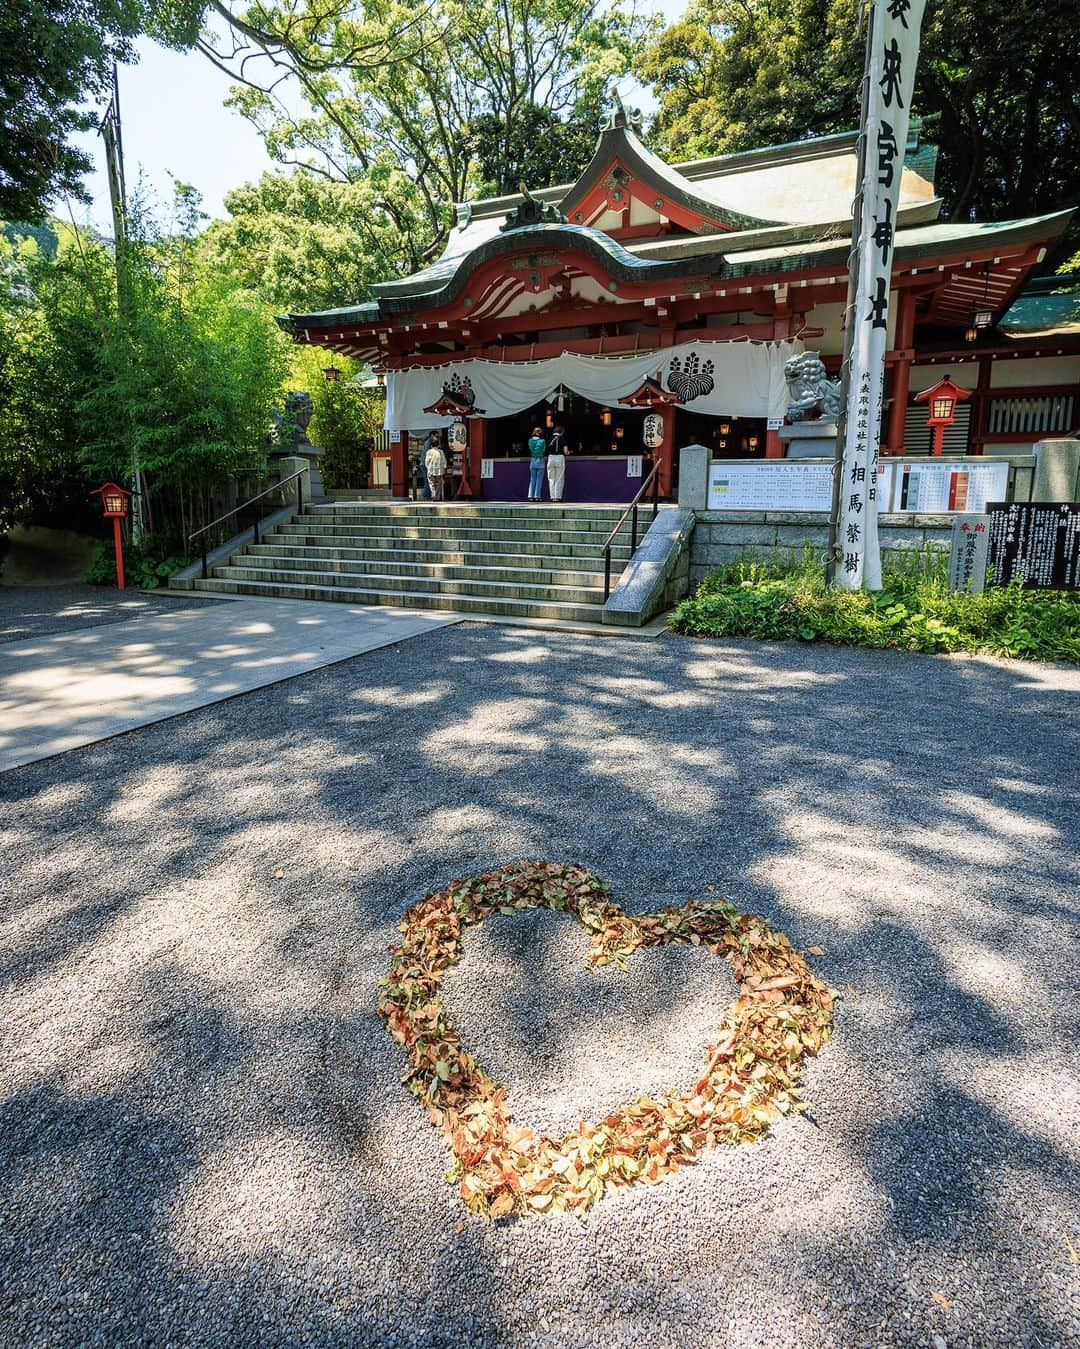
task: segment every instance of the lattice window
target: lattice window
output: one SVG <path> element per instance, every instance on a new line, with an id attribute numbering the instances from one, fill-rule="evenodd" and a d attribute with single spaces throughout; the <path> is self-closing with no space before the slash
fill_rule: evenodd
<path id="1" fill-rule="evenodd" d="M 991 397 L 987 427 L 987 434 L 1017 434 L 1025 437 L 1057 432 L 1067 432 L 1074 427 L 1074 397 L 1070 394 L 1039 394 L 1028 396 Z"/>

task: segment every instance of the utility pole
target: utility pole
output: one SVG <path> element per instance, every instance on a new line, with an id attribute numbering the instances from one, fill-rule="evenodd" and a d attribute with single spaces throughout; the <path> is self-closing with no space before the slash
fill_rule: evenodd
<path id="1" fill-rule="evenodd" d="M 117 65 L 114 61 L 112 71 L 112 89 L 110 101 L 99 128 L 104 143 L 107 175 L 114 232 L 114 256 L 116 269 L 118 310 L 123 321 L 130 316 L 131 308 L 127 269 L 128 225 Z M 145 533 L 142 477 L 137 454 L 133 449 L 131 463 L 133 489 L 131 521 L 133 542 L 140 543 Z"/>

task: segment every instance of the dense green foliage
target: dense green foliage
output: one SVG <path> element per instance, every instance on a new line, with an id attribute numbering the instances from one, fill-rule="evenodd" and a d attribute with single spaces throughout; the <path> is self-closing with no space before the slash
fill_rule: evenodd
<path id="1" fill-rule="evenodd" d="M 336 353 L 333 358 L 334 366 L 342 372 L 336 381 L 327 381 L 323 375 L 328 355 L 317 348 L 301 347 L 295 350 L 292 366 L 292 384 L 310 391 L 315 410 L 309 429 L 309 438 L 324 451 L 320 461 L 322 475 L 327 488 L 353 489 L 365 487 L 370 466 L 370 453 L 383 421 L 386 395 L 380 390 L 361 387 L 364 370 L 355 362 Z"/>
<path id="2" fill-rule="evenodd" d="M 1080 662 L 1080 594 L 1027 591 L 1017 586 L 987 589 L 982 595 L 948 590 L 942 562 L 920 557 L 908 567 L 887 572 L 881 593 L 825 590 L 820 566 L 810 561 L 785 566 L 752 562 L 733 564 L 714 571 L 701 582 L 695 595 L 676 606 L 670 624 L 677 632 L 703 637 L 743 637 L 821 641 L 878 648 L 895 647 L 926 652 L 978 652 L 1034 659 Z"/>
<path id="3" fill-rule="evenodd" d="M 5 405 L 7 434 L 0 444 L 0 529 L 19 519 L 53 523 L 64 501 L 84 501 L 89 488 L 109 477 L 126 484 L 137 464 L 142 473 L 146 522 L 160 549 L 177 550 L 210 508 L 212 491 L 231 476 L 262 468 L 267 430 L 287 369 L 288 347 L 267 311 L 218 272 L 199 264 L 194 234 L 198 214 L 187 189 L 180 189 L 182 217 L 171 234 L 162 235 L 136 213 L 124 257 L 120 304 L 113 256 L 101 242 L 77 230 L 61 228 L 56 258 L 45 257 L 30 240 L 8 254 L 5 271 L 19 280 L 0 305 L 4 357 L 0 363 L 0 397 Z"/>
<path id="4" fill-rule="evenodd" d="M 942 151 L 938 185 L 953 219 L 1009 217 L 1049 210 L 1080 200 L 1080 116 L 1073 91 L 1080 48 L 1074 0 L 1009 3 L 999 0 L 928 0 L 917 79 L 915 113 L 937 120 L 935 134 Z M 655 89 L 660 104 L 654 130 L 656 149 L 678 159 L 750 149 L 855 127 L 863 49 L 850 0 L 692 0 L 683 18 L 655 37 L 636 64 L 639 77 Z"/>
<path id="5" fill-rule="evenodd" d="M 226 268 L 237 282 L 283 312 L 304 312 L 356 303 L 367 295 L 368 284 L 424 265 L 418 242 L 425 239 L 422 200 L 407 174 L 382 163 L 357 180 L 340 182 L 299 172 L 288 174 L 265 173 L 258 183 L 245 185 L 228 193 L 224 201 L 231 218 L 212 222 L 201 241 L 208 266 Z"/>
<path id="6" fill-rule="evenodd" d="M 96 127 L 100 115 L 85 104 L 102 96 L 111 78 L 112 61 L 133 59 L 132 39 L 139 32 L 144 16 L 143 0 L 4 0 L 0 13 L 0 219 L 42 221 L 51 199 L 63 192 L 86 200 L 81 180 L 90 167 L 90 156 L 70 143 L 72 134 Z"/>

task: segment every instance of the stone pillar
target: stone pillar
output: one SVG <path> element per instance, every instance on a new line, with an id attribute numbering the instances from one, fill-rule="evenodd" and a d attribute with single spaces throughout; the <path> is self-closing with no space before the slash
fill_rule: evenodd
<path id="1" fill-rule="evenodd" d="M 1033 501 L 1072 502 L 1080 501 L 1080 439 L 1063 438 L 1038 442 L 1034 447 L 1036 455 L 1036 465 L 1032 497 Z"/>
<path id="2" fill-rule="evenodd" d="M 391 494 L 395 497 L 406 498 L 408 494 L 409 471 L 408 466 L 408 447 L 409 437 L 407 431 L 401 431 L 391 442 L 390 465 L 390 482 Z"/>
<path id="3" fill-rule="evenodd" d="M 300 499 L 305 507 L 311 503 L 311 463 L 305 456 L 283 456 L 276 460 L 279 472 L 279 481 L 283 481 L 302 471 L 302 476 L 289 483 L 283 490 L 284 504 L 295 503 Z"/>
<path id="4" fill-rule="evenodd" d="M 708 447 L 698 444 L 682 447 L 680 454 L 680 464 L 678 505 L 686 510 L 703 511 L 707 508 L 707 494 L 708 474 L 711 452 Z"/>
<path id="5" fill-rule="evenodd" d="M 912 361 L 910 356 L 903 356 L 892 365 L 891 386 L 891 404 L 885 441 L 886 447 L 890 455 L 904 455 L 904 433 L 910 386 L 910 376 Z M 913 351 L 915 307 L 915 293 L 910 287 L 898 290 L 898 304 L 895 331 L 895 350 L 902 352 Z"/>

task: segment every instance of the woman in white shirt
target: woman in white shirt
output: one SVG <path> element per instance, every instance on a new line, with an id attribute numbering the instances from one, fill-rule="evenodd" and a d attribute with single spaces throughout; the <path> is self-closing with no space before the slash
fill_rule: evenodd
<path id="1" fill-rule="evenodd" d="M 446 456 L 440 444 L 436 442 L 427 450 L 424 460 L 433 501 L 440 501 L 444 500 L 444 480 L 447 463 Z"/>

